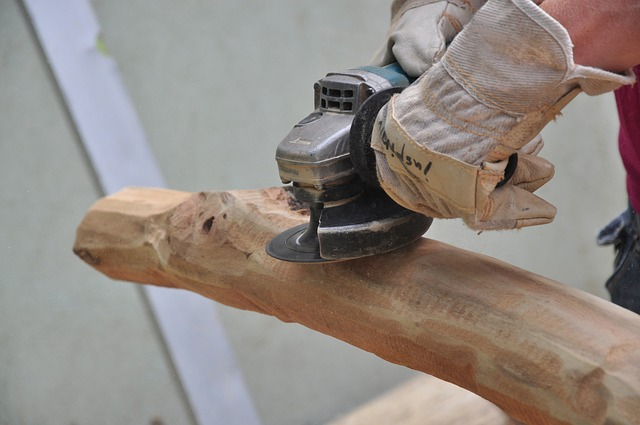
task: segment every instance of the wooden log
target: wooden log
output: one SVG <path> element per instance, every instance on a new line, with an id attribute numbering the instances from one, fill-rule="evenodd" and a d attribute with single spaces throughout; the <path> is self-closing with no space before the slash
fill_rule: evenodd
<path id="1" fill-rule="evenodd" d="M 496 406 L 476 395 L 459 387 L 428 375 L 420 375 L 359 407 L 353 411 L 338 418 L 326 425 L 484 425 L 518 425 L 518 423 L 510 418 Z"/>
<path id="2" fill-rule="evenodd" d="M 102 199 L 91 208 L 78 229 L 74 251 L 89 264 L 114 279 L 183 288 L 233 307 L 269 314 L 287 322 L 295 322 L 340 339 L 394 363 L 418 370 L 461 386 L 496 404 L 513 418 L 529 424 L 640 424 L 640 317 L 599 298 L 493 259 L 425 238 L 411 246 L 383 255 L 350 261 L 317 265 L 290 264 L 269 258 L 264 251 L 265 243 L 278 232 L 306 220 L 306 214 L 281 187 L 263 190 L 195 193 L 150 189 L 129 189 Z"/>

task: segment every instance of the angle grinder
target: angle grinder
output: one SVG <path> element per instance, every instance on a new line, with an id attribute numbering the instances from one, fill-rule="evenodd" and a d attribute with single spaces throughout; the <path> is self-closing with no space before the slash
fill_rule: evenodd
<path id="1" fill-rule="evenodd" d="M 328 74 L 314 85 L 314 110 L 294 126 L 290 132 L 279 144 L 276 151 L 276 160 L 282 182 L 286 184 L 292 183 L 295 200 L 310 204 L 310 223 L 294 227 L 278 235 L 267 244 L 266 251 L 270 256 L 285 261 L 310 263 L 345 260 L 389 252 L 419 239 L 430 227 L 432 218 L 408 210 L 397 204 L 380 189 L 375 174 L 375 157 L 370 145 L 370 138 L 378 111 L 393 97 L 412 82 L 396 63 L 385 67 L 366 66 Z"/>

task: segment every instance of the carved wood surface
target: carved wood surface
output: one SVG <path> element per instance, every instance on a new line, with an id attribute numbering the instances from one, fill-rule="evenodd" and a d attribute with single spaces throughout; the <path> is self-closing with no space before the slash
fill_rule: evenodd
<path id="1" fill-rule="evenodd" d="M 388 254 L 351 261 L 318 265 L 289 264 L 269 258 L 263 249 L 267 241 L 282 230 L 305 221 L 306 214 L 281 187 L 261 190 L 193 193 L 154 189 L 128 189 L 98 201 L 88 212 L 78 229 L 74 250 L 84 261 L 114 279 L 187 289 L 227 305 L 272 315 L 286 322 L 294 322 L 335 337 L 390 361 L 440 378 L 467 389 L 496 404 L 516 420 L 531 424 L 640 424 L 640 317 L 604 300 L 480 254 L 472 253 L 426 238 L 410 246 Z"/>

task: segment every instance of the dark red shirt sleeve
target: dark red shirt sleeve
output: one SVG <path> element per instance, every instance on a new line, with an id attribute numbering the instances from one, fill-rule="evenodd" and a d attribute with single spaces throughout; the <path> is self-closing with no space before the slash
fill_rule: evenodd
<path id="1" fill-rule="evenodd" d="M 616 100 L 620 122 L 619 141 L 619 148 L 621 156 L 627 175 L 627 190 L 631 204 L 636 212 L 640 212 L 640 66 L 636 66 L 633 70 L 635 72 L 638 83 L 628 86 L 624 86 L 615 91 Z"/>

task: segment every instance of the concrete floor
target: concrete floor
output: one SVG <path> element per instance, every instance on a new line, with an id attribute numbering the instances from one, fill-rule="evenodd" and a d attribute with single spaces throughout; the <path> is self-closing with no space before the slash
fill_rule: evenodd
<path id="1" fill-rule="evenodd" d="M 193 423 L 137 286 L 109 281 L 80 262 L 71 252 L 76 225 L 98 194 L 91 172 L 27 22 L 16 0 L 0 0 L 0 271 L 0 425 Z M 279 184 L 273 154 L 278 141 L 312 108 L 312 83 L 327 72 L 365 63 L 384 38 L 389 0 L 322 1 L 294 0 L 216 2 L 189 0 L 178 3 L 169 0 L 116 2 L 96 0 L 92 2 L 101 25 L 105 44 L 118 65 L 169 187 L 189 191 L 262 187 Z M 553 225 L 519 231 L 477 235 L 455 221 L 437 222 L 428 236 L 485 253 L 602 296 L 612 257 L 609 250 L 594 247 L 595 230 L 625 206 L 623 176 L 615 145 L 616 121 L 611 96 L 578 99 L 546 132 L 546 156 L 558 166 L 555 179 L 541 193 L 560 209 Z M 329 337 L 267 317 L 220 307 L 222 319 L 264 425 L 320 424 L 356 406 L 413 375 L 411 371 L 390 364 Z"/>

